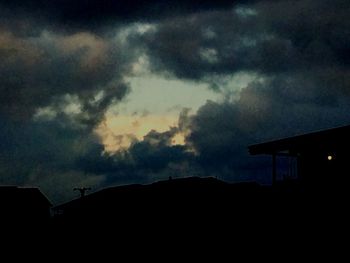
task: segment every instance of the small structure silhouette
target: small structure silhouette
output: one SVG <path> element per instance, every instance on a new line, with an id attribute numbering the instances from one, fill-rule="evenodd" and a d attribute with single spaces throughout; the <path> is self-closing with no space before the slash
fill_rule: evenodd
<path id="1" fill-rule="evenodd" d="M 87 191 L 91 190 L 91 188 L 90 187 L 86 188 L 84 187 L 80 187 L 82 188 L 74 188 L 73 191 L 79 191 L 81 196 L 82 199 L 85 195 Z"/>

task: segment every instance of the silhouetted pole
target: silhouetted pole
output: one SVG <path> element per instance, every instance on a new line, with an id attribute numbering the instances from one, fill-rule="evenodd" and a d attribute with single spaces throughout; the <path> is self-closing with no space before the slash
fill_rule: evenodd
<path id="1" fill-rule="evenodd" d="M 85 195 L 86 191 L 91 190 L 91 188 L 87 188 L 83 187 L 84 188 L 74 188 L 73 191 L 79 191 L 81 195 L 81 197 L 82 199 Z"/>
<path id="2" fill-rule="evenodd" d="M 272 167 L 273 165 L 272 170 L 272 185 L 275 185 L 276 184 L 277 176 L 276 158 L 276 154 L 273 154 L 272 157 Z"/>

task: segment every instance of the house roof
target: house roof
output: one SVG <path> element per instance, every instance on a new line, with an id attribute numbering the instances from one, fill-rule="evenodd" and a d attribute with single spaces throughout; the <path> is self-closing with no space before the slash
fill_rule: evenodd
<path id="1" fill-rule="evenodd" d="M 34 203 L 38 204 L 39 203 L 44 204 L 50 206 L 52 206 L 51 202 L 48 199 L 38 188 L 25 188 L 14 186 L 0 186 L 0 203 L 3 204 L 18 202 L 23 204 Z"/>
<path id="2" fill-rule="evenodd" d="M 248 147 L 250 154 L 254 155 L 263 154 L 275 154 L 280 152 L 287 151 L 292 154 L 302 152 L 306 150 L 314 150 L 338 147 L 348 147 L 350 144 L 350 125 L 345 126 L 319 131 L 310 133 L 267 142 L 259 144 L 252 145 Z"/>

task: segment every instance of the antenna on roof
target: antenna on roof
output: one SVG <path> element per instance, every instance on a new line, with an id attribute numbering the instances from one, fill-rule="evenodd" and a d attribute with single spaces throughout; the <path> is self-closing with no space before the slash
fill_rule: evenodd
<path id="1" fill-rule="evenodd" d="M 81 197 L 82 199 L 85 195 L 86 191 L 91 190 L 91 188 L 89 187 L 87 188 L 83 187 L 81 188 L 74 188 L 73 191 L 79 191 L 81 195 Z"/>

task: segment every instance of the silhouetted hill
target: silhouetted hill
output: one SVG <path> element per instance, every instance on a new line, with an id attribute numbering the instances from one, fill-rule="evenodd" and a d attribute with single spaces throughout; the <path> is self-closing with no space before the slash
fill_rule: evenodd
<path id="1" fill-rule="evenodd" d="M 212 178 L 205 178 L 189 177 L 191 178 L 172 179 L 158 182 L 148 185 L 134 185 L 111 187 L 55 207 L 54 212 L 55 216 L 54 220 L 56 224 L 75 223 L 100 222 L 111 224 L 116 227 L 124 226 L 133 227 L 154 227 L 167 224 L 185 227 L 201 224 L 216 224 L 220 222 L 221 226 L 229 226 L 237 222 L 248 222 L 259 216 L 273 213 L 277 208 L 281 213 L 290 214 L 298 210 L 302 200 L 306 203 L 304 191 L 297 183 L 282 184 L 274 186 L 262 186 L 256 183 L 241 183 L 231 184 Z"/>
<path id="2" fill-rule="evenodd" d="M 300 182 L 296 181 L 279 182 L 273 186 L 263 186 L 256 183 L 241 183 L 231 184 L 212 178 L 203 178 L 191 177 L 186 178 L 166 180 L 147 185 L 130 185 L 107 188 L 60 205 L 53 208 L 55 216 L 49 225 L 44 225 L 42 233 L 32 228 L 35 232 L 28 236 L 40 237 L 42 243 L 46 240 L 61 245 L 83 248 L 87 245 L 97 247 L 107 243 L 111 245 L 120 244 L 124 247 L 148 247 L 172 245 L 174 250 L 177 246 L 183 248 L 185 243 L 188 247 L 197 243 L 207 243 L 220 241 L 229 244 L 233 242 L 244 242 L 248 245 L 256 238 L 268 240 L 275 230 L 283 238 L 300 235 L 305 227 L 313 235 L 319 231 L 319 225 L 322 225 L 322 233 L 328 230 L 330 221 L 332 228 L 343 223 L 338 218 L 343 218 L 345 200 L 340 200 L 325 188 L 322 193 L 305 188 Z"/>

